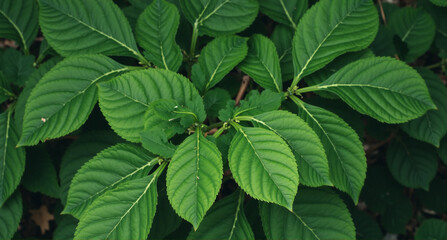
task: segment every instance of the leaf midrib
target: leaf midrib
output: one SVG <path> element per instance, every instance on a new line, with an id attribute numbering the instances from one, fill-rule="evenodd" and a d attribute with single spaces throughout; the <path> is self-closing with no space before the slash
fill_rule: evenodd
<path id="1" fill-rule="evenodd" d="M 17 25 L 8 17 L 4 11 L 0 9 L 0 13 L 8 20 L 19 35 L 20 38 L 24 47 L 24 51 L 25 53 L 28 52 L 28 47 L 26 43 L 26 41 L 21 31 Z"/>
<path id="2" fill-rule="evenodd" d="M 3 181 L 5 172 L 6 162 L 6 156 L 8 144 L 9 133 L 10 125 L 11 111 L 8 111 L 6 125 L 5 136 L 5 142 L 3 147 L 4 147 L 3 151 L 2 168 L 1 178 L 0 179 L 2 184 L 0 184 L 0 190 L 1 188 L 0 194 L 0 198 L 3 202 L 4 201 L 3 197 L 4 185 Z M 1 203 L 0 205 L 1 207 Z"/>
<path id="3" fill-rule="evenodd" d="M 308 229 L 317 240 L 320 240 L 319 236 L 317 235 L 311 227 L 309 227 L 307 223 L 294 211 L 292 211 L 292 212 L 297 219 L 298 217 L 298 219 L 304 226 L 305 227 Z"/>
<path id="4" fill-rule="evenodd" d="M 101 31 L 95 27 L 92 26 L 78 18 L 64 11 L 65 10 L 58 7 L 46 1 L 39 0 L 41 1 L 63 14 L 71 18 L 80 24 L 101 35 L 115 42 L 129 51 L 138 58 L 140 59 L 140 58 L 144 59 L 146 58 L 142 57 L 140 53 L 136 51 L 132 48 L 128 46 L 124 43 L 117 39 Z"/>

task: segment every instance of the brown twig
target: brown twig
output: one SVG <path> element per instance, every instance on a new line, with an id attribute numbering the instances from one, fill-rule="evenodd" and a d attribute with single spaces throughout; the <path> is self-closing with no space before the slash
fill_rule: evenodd
<path id="1" fill-rule="evenodd" d="M 372 154 L 373 153 L 378 149 L 383 146 L 387 144 L 396 137 L 397 133 L 395 132 L 393 132 L 388 138 L 383 141 L 380 142 L 372 146 L 371 148 L 367 149 L 366 154 L 367 156 Z"/>
<path id="2" fill-rule="evenodd" d="M 245 75 L 242 77 L 242 81 L 237 95 L 235 101 L 235 106 L 237 106 L 239 105 L 241 100 L 243 97 L 249 83 L 250 79 L 251 78 L 247 75 Z"/>
<path id="3" fill-rule="evenodd" d="M 380 9 L 381 16 L 385 26 L 387 25 L 387 22 L 384 11 L 382 4 L 382 1 L 380 0 L 378 0 L 378 4 Z"/>

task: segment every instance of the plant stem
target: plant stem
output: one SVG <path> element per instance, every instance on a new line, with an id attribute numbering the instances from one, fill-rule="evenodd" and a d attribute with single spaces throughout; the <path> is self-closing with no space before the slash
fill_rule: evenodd
<path id="1" fill-rule="evenodd" d="M 426 67 L 426 68 L 431 69 L 439 67 L 441 67 L 446 63 L 447 63 L 447 61 L 446 61 L 447 59 L 442 59 L 439 63 L 434 64 L 427 66 Z"/>
<path id="2" fill-rule="evenodd" d="M 318 91 L 320 90 L 319 85 L 313 85 L 315 86 L 304 87 L 306 88 L 297 89 L 296 92 L 298 94 L 306 93 L 307 92 Z"/>
<path id="3" fill-rule="evenodd" d="M 148 69 L 144 66 L 126 66 L 127 69 L 131 71 L 139 70 L 146 69 Z"/>
<path id="4" fill-rule="evenodd" d="M 218 122 L 213 124 L 212 124 L 206 127 L 205 127 L 203 131 L 206 132 L 207 132 L 215 128 L 219 128 L 223 126 L 225 122 Z"/>
<path id="5" fill-rule="evenodd" d="M 213 137 L 217 139 L 223 132 L 224 131 L 228 128 L 227 125 L 229 123 L 225 122 L 224 122 L 222 127 L 217 130 L 213 135 Z"/>
<path id="6" fill-rule="evenodd" d="M 296 96 L 292 95 L 291 94 L 290 99 L 299 107 L 304 108 L 304 106 L 302 102 L 302 100 L 298 99 Z"/>
<path id="7" fill-rule="evenodd" d="M 380 9 L 381 16 L 385 26 L 387 25 L 387 21 L 386 18 L 382 4 L 382 1 L 380 0 L 378 0 L 378 4 Z"/>
<path id="8" fill-rule="evenodd" d="M 234 118 L 234 120 L 241 121 L 249 121 L 253 120 L 253 117 L 251 116 L 238 116 Z"/>
<path id="9" fill-rule="evenodd" d="M 164 161 L 161 165 L 161 166 L 156 169 L 154 173 L 155 175 L 156 173 L 156 177 L 159 177 L 163 171 L 166 166 L 167 166 L 168 162 L 166 161 Z"/>
<path id="10" fill-rule="evenodd" d="M 191 77 L 192 67 L 195 55 L 195 50 L 198 38 L 198 21 L 196 20 L 194 24 L 192 37 L 191 41 L 188 65 L 188 78 L 190 78 Z"/>

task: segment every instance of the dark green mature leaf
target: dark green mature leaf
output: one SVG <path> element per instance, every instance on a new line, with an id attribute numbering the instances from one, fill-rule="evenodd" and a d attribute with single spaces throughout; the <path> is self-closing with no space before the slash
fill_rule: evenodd
<path id="1" fill-rule="evenodd" d="M 203 121 L 206 116 L 202 100 L 199 94 L 192 84 L 184 76 L 162 69 L 151 69 L 147 70 L 136 71 L 125 74 L 105 83 L 99 84 L 99 104 L 104 115 L 114 131 L 119 135 L 129 141 L 136 142 L 140 142 L 140 134 L 144 129 L 144 114 L 148 109 L 151 102 L 160 99 L 174 99 L 182 106 L 188 106 L 199 117 L 199 121 Z"/>
<path id="2" fill-rule="evenodd" d="M 295 83 L 305 76 L 310 74 L 321 68 L 330 62 L 338 56 L 347 52 L 356 51 L 366 48 L 373 41 L 379 27 L 378 14 L 371 0 L 344 0 L 340 1 L 322 0 L 309 9 L 305 14 L 298 25 L 293 42 L 293 54 L 295 74 Z"/>
<path id="3" fill-rule="evenodd" d="M 50 138 L 56 138 L 67 134 L 79 128 L 87 119 L 97 101 L 96 83 L 100 82 L 115 76 L 120 73 L 128 70 L 126 67 L 118 63 L 107 57 L 100 55 L 84 55 L 67 58 L 58 64 L 43 77 L 32 91 L 27 101 L 24 118 L 22 134 L 19 144 L 20 146 L 29 145 L 33 145 Z"/>
<path id="4" fill-rule="evenodd" d="M 253 128 L 239 127 L 238 132 L 231 143 L 228 155 L 229 161 L 229 165 L 235 180 L 242 189 L 255 199 L 277 204 L 286 208 L 292 211 L 292 206 L 297 190 L 299 181 L 296 161 L 292 152 L 285 142 L 273 132 L 262 128 Z"/>
<path id="5" fill-rule="evenodd" d="M 180 67 L 183 58 L 180 47 L 175 42 L 175 38 L 180 20 L 180 16 L 176 6 L 163 0 L 156 0 L 145 9 L 138 19 L 136 27 L 136 37 L 138 42 L 147 52 L 147 58 L 157 66 L 163 68 L 176 72 Z"/>
<path id="6" fill-rule="evenodd" d="M 431 145 L 409 138 L 404 138 L 393 141 L 388 148 L 387 153 L 387 164 L 394 178 L 401 184 L 407 187 L 414 188 L 421 188 L 428 191 L 429 184 L 435 176 L 438 167 L 436 149 Z"/>
<path id="7" fill-rule="evenodd" d="M 289 211 L 276 205 L 264 203 L 260 205 L 260 212 L 262 223 L 267 239 L 291 239 L 308 240 L 312 239 L 316 240 L 349 239 L 355 239 L 355 228 L 348 210 L 342 200 L 334 193 L 326 189 L 316 189 L 304 188 L 299 190 L 293 206 L 293 211 Z"/>
<path id="8" fill-rule="evenodd" d="M 123 141 L 123 140 L 114 133 L 110 131 L 98 131 L 96 132 L 91 132 L 82 135 L 75 141 L 70 145 L 63 155 L 60 167 L 59 175 L 61 188 L 61 192 L 60 196 L 62 204 L 65 205 L 67 200 L 69 188 L 73 178 L 78 170 L 88 161 L 93 158 L 96 154 L 109 147 Z"/>
<path id="9" fill-rule="evenodd" d="M 172 206 L 176 213 L 193 225 L 194 229 L 198 228 L 204 216 L 215 200 L 220 188 L 222 179 L 222 157 L 217 147 L 210 141 L 204 137 L 200 131 L 199 131 L 185 139 L 183 143 L 179 145 L 173 156 L 167 172 L 166 183 L 167 181 L 167 195 Z"/>
<path id="10" fill-rule="evenodd" d="M 294 70 L 292 54 L 292 41 L 294 34 L 293 29 L 284 25 L 279 24 L 275 27 L 271 36 L 271 39 L 275 45 L 279 56 L 279 58 L 283 81 L 288 81 L 294 77 Z"/>
<path id="11" fill-rule="evenodd" d="M 8 200 L 4 205 L 0 207 L 0 239 L 12 239 L 13 235 L 17 230 L 19 226 L 20 220 L 22 216 L 22 199 L 21 195 L 19 191 L 16 191 Z"/>
<path id="12" fill-rule="evenodd" d="M 198 0 L 194 1 L 186 0 L 180 0 L 182 10 L 188 21 L 199 28 L 199 32 L 211 36 L 227 35 L 237 33 L 247 28 L 254 20 L 258 14 L 259 5 L 257 0 Z"/>
<path id="13" fill-rule="evenodd" d="M 56 198 L 60 198 L 60 189 L 56 169 L 50 156 L 46 149 L 42 147 L 37 147 L 33 148 L 27 148 L 27 157 L 25 166 L 25 170 L 21 182 L 24 187 L 28 190 L 32 192 L 39 192 L 51 197 Z"/>
<path id="14" fill-rule="evenodd" d="M 68 213 L 79 219 L 81 218 L 91 204 L 97 199 L 110 189 L 122 183 L 131 179 L 140 178 L 146 175 L 157 162 L 157 158 L 152 157 L 149 153 L 140 147 L 128 144 L 119 144 L 102 151 L 92 159 L 82 166 L 73 179 L 70 187 L 66 206 L 63 213 Z"/>
<path id="15" fill-rule="evenodd" d="M 444 164 L 447 165 L 447 134 L 441 141 L 440 146 L 438 150 L 438 154 Z"/>
<path id="16" fill-rule="evenodd" d="M 253 80 L 264 88 L 277 92 L 282 92 L 282 78 L 279 60 L 277 53 L 276 48 L 272 41 L 260 34 L 254 34 L 248 42 L 249 50 L 247 56 L 244 60 L 239 66 L 239 68 L 253 78 Z"/>
<path id="17" fill-rule="evenodd" d="M 397 10 L 392 13 L 389 19 L 389 25 L 393 32 L 399 36 L 402 41 L 407 44 L 408 49 L 408 53 L 403 56 L 407 62 L 412 62 L 427 51 L 430 47 L 434 39 L 436 31 L 436 27 L 432 17 L 421 8 L 417 9 L 412 7 L 405 7 Z"/>
<path id="18" fill-rule="evenodd" d="M 380 56 L 394 56 L 397 52 L 397 51 L 394 45 L 394 36 L 393 32 L 390 28 L 389 26 L 381 25 L 380 24 L 378 32 L 374 41 L 369 47 L 373 51 L 375 55 Z"/>
<path id="19" fill-rule="evenodd" d="M 88 210 L 81 218 L 75 234 L 75 239 L 146 239 L 149 233 L 156 210 L 157 200 L 157 174 L 155 173 L 148 176 L 128 181 L 118 186 L 114 189 L 106 192 L 100 197 L 92 203 Z"/>
<path id="20" fill-rule="evenodd" d="M 158 191 L 158 195 L 159 193 L 157 208 L 150 234 L 148 239 L 166 239 L 166 236 L 178 229 L 183 221 L 175 212 L 169 202 L 165 189 Z M 161 182 L 161 184 L 165 186 L 165 182 Z M 159 185 L 160 186 L 160 182 Z"/>
<path id="21" fill-rule="evenodd" d="M 438 219 L 426 219 L 422 224 L 416 231 L 415 236 L 415 240 L 423 240 L 434 239 L 445 240 L 447 235 L 447 224 L 445 221 Z"/>
<path id="22" fill-rule="evenodd" d="M 16 103 L 14 118 L 16 123 L 20 132 L 22 129 L 23 123 L 23 119 L 25 112 L 25 106 L 28 99 L 32 91 L 40 79 L 52 68 L 59 62 L 60 58 L 56 57 L 51 59 L 44 63 L 35 71 L 30 75 L 26 84 L 19 96 Z"/>
<path id="23" fill-rule="evenodd" d="M 443 178 L 437 177 L 430 183 L 429 190 L 430 191 L 426 191 L 421 189 L 416 189 L 415 194 L 420 203 L 427 209 L 432 210 L 440 214 L 447 213 L 447 191 L 444 190 L 447 189 L 447 183 Z"/>
<path id="24" fill-rule="evenodd" d="M 37 4 L 35 1 L 23 0 L 2 0 L 0 3 L 0 37 L 10 39 L 15 41 L 22 47 L 24 52 L 27 53 L 29 52 L 29 48 L 37 34 L 38 28 L 38 13 Z"/>
<path id="25" fill-rule="evenodd" d="M 406 225 L 410 222 L 413 212 L 411 200 L 406 196 L 400 193 L 395 200 L 394 198 L 394 203 L 386 205 L 385 212 L 381 215 L 380 222 L 383 227 L 386 231 L 390 233 L 403 234 L 406 232 Z"/>
<path id="26" fill-rule="evenodd" d="M 426 83 L 432 99 L 438 110 L 431 110 L 419 118 L 406 123 L 401 126 L 404 131 L 412 137 L 431 144 L 439 148 L 441 140 L 447 133 L 447 98 L 446 100 L 447 93 L 447 89 L 444 84 L 438 76 L 429 70 L 421 68 L 417 70 Z"/>
<path id="27" fill-rule="evenodd" d="M 356 232 L 356 239 L 359 240 L 379 240 L 383 239 L 383 235 L 379 225 L 378 224 L 369 214 L 363 211 L 361 211 L 355 208 L 351 210 L 351 215 L 355 226 Z"/>
<path id="28" fill-rule="evenodd" d="M 8 84 L 13 84 L 19 86 L 23 86 L 35 69 L 33 68 L 34 58 L 33 56 L 27 56 L 23 54 L 17 50 L 12 48 L 8 48 L 3 54 L 0 58 L 0 70 L 4 73 L 4 77 L 5 77 Z"/>
<path id="29" fill-rule="evenodd" d="M 413 119 L 422 115 L 428 110 L 436 108 L 431 99 L 426 86 L 423 80 L 417 72 L 404 63 L 394 59 L 385 57 L 377 57 L 371 58 L 361 59 L 346 66 L 334 74 L 328 79 L 322 83 L 316 86 L 317 89 L 331 92 L 336 94 L 344 101 L 353 108 L 361 113 L 366 114 L 382 122 L 393 123 L 401 123 Z"/>
<path id="30" fill-rule="evenodd" d="M 53 240 L 73 240 L 75 231 L 78 224 L 78 220 L 75 218 L 71 216 L 67 215 L 60 216 L 61 220 L 57 223 L 57 226 L 53 234 Z"/>
<path id="31" fill-rule="evenodd" d="M 0 114 L 0 184 L 0 208 L 15 190 L 19 184 L 23 173 L 25 168 L 25 152 L 23 148 L 16 148 L 17 143 L 19 138 L 17 129 L 14 121 L 12 118 L 12 112 L 9 110 Z"/>
<path id="32" fill-rule="evenodd" d="M 266 128 L 274 132 L 286 141 L 295 156 L 297 162 L 300 179 L 301 184 L 314 187 L 325 185 L 333 185 L 329 179 L 329 167 L 324 148 L 319 138 L 313 130 L 300 118 L 294 114 L 284 111 L 272 111 L 254 116 L 251 120 L 255 126 Z"/>
<path id="33" fill-rule="evenodd" d="M 212 117 L 217 117 L 220 110 L 226 106 L 227 102 L 231 100 L 231 95 L 225 90 L 220 88 L 216 88 L 207 92 L 203 97 L 206 113 L 207 111 L 207 116 Z"/>
<path id="34" fill-rule="evenodd" d="M 330 179 L 335 187 L 349 194 L 355 203 L 357 203 L 362 186 L 366 176 L 366 159 L 362 144 L 357 134 L 349 125 L 336 115 L 324 109 L 304 103 L 301 103 L 298 115 L 309 124 L 309 125 L 319 137 L 326 152 L 329 166 Z"/>
<path id="35" fill-rule="evenodd" d="M 199 240 L 204 239 L 228 239 L 226 240 L 237 239 L 254 240 L 254 234 L 245 216 L 243 205 L 245 195 L 243 191 L 239 191 L 217 202 L 209 211 L 205 217 L 203 222 L 197 230 L 198 231 L 193 231 L 189 234 L 188 239 L 195 239 Z"/>
<path id="36" fill-rule="evenodd" d="M 276 22 L 291 26 L 296 29 L 296 25 L 303 14 L 307 10 L 308 4 L 308 0 L 261 0 L 260 3 L 260 11 L 268 16 Z"/>
<path id="37" fill-rule="evenodd" d="M 48 42 L 57 52 L 63 56 L 75 55 L 89 53 L 101 53 L 106 55 L 129 56 L 135 56 L 141 61 L 146 61 L 138 49 L 130 26 L 124 15 L 119 8 L 113 1 L 93 0 L 39 0 L 40 11 L 39 16 L 39 22 L 43 33 Z"/>
<path id="38" fill-rule="evenodd" d="M 246 57 L 248 49 L 247 44 L 248 39 L 237 36 L 225 36 L 214 39 L 203 48 L 197 64 L 193 67 L 192 78 L 194 84 L 201 92 L 205 92 L 218 83 L 238 64 Z"/>

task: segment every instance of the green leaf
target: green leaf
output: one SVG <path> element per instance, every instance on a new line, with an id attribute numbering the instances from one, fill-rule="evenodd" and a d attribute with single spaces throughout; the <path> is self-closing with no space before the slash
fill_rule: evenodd
<path id="1" fill-rule="evenodd" d="M 27 157 L 25 166 L 25 170 L 21 182 L 24 187 L 28 190 L 32 192 L 39 192 L 51 197 L 56 198 L 60 198 L 60 189 L 58 181 L 56 169 L 52 160 L 49 154 L 46 149 L 42 147 L 27 148 Z"/>
<path id="2" fill-rule="evenodd" d="M 292 211 L 292 206 L 297 190 L 299 181 L 297 165 L 292 152 L 285 142 L 273 132 L 262 128 L 255 128 L 239 127 L 238 132 L 231 143 L 228 155 L 229 161 L 229 165 L 235 180 L 241 188 L 251 196 L 256 199 L 277 204 L 286 208 Z"/>
<path id="3" fill-rule="evenodd" d="M 71 216 L 67 215 L 63 215 L 59 218 L 61 219 L 57 224 L 57 226 L 53 234 L 53 240 L 73 240 L 75 231 L 78 224 L 78 220 L 75 218 Z"/>
<path id="4" fill-rule="evenodd" d="M 223 170 L 221 154 L 215 144 L 207 139 L 198 131 L 184 140 L 178 147 L 173 156 L 167 172 L 166 180 L 167 184 L 167 193 L 170 203 L 177 214 L 192 224 L 196 230 L 208 210 L 214 202 L 221 186 Z"/>
<path id="5" fill-rule="evenodd" d="M 247 56 L 244 60 L 239 66 L 240 69 L 252 77 L 254 81 L 263 87 L 263 88 L 278 92 L 282 92 L 282 78 L 279 60 L 277 53 L 276 48 L 272 41 L 260 34 L 254 34 L 248 42 L 249 48 Z"/>
<path id="6" fill-rule="evenodd" d="M 68 56 L 82 54 L 102 53 L 106 55 L 121 56 L 136 56 L 140 61 L 147 62 L 138 50 L 130 25 L 118 6 L 111 1 L 95 0 L 39 0 L 39 22 L 43 33 L 48 42 L 57 52 L 63 56 Z"/>
<path id="7" fill-rule="evenodd" d="M 79 128 L 87 119 L 97 101 L 97 95 L 96 84 L 100 82 L 115 76 L 120 73 L 128 70 L 126 67 L 105 56 L 97 55 L 85 55 L 68 58 L 59 63 L 53 68 L 40 80 L 32 91 L 27 101 L 24 117 L 22 135 L 19 144 L 21 146 L 28 145 L 34 145 L 44 140 L 63 136 Z"/>
<path id="8" fill-rule="evenodd" d="M 447 213 L 447 191 L 444 190 L 447 189 L 447 183 L 440 177 L 435 177 L 435 179 L 431 182 L 429 187 L 429 191 L 418 189 L 414 192 L 418 200 L 425 208 L 433 211 L 440 214 Z"/>
<path id="9" fill-rule="evenodd" d="M 227 90 L 219 88 L 215 88 L 207 92 L 203 97 L 206 112 L 208 117 L 217 117 L 220 110 L 226 106 L 227 102 L 231 100 L 231 96 Z"/>
<path id="10" fill-rule="evenodd" d="M 246 57 L 248 49 L 247 44 L 247 38 L 236 36 L 225 36 L 214 39 L 204 47 L 198 60 L 198 64 L 195 65 L 192 74 L 192 79 L 194 84 L 201 92 L 205 92 L 217 84 L 236 66 Z"/>
<path id="11" fill-rule="evenodd" d="M 40 79 L 52 68 L 59 62 L 60 58 L 56 57 L 51 59 L 40 65 L 40 67 L 29 76 L 28 80 L 25 85 L 17 100 L 14 117 L 18 128 L 21 132 L 22 129 L 26 103 L 32 91 Z"/>
<path id="12" fill-rule="evenodd" d="M 153 157 L 146 151 L 140 147 L 128 144 L 119 144 L 102 151 L 92 159 L 82 166 L 73 179 L 70 187 L 66 206 L 63 213 L 68 213 L 79 219 L 83 216 L 89 206 L 99 197 L 109 190 L 122 183 L 131 179 L 139 178 L 145 176 L 156 163 L 158 159 Z"/>
<path id="13" fill-rule="evenodd" d="M 264 0 L 260 2 L 260 11 L 268 16 L 276 22 L 291 26 L 295 29 L 298 21 L 306 10 L 307 10 L 308 4 L 307 0 Z"/>
<path id="14" fill-rule="evenodd" d="M 61 188 L 61 192 L 60 196 L 62 204 L 65 205 L 67 200 L 69 188 L 73 178 L 78 170 L 88 161 L 93 158 L 96 154 L 109 147 L 123 141 L 123 140 L 114 133 L 110 131 L 98 131 L 96 132 L 90 132 L 82 135 L 70 145 L 66 151 L 65 151 L 61 161 L 59 175 Z"/>
<path id="15" fill-rule="evenodd" d="M 441 140 L 440 147 L 438 149 L 438 154 L 444 164 L 447 165 L 447 135 Z"/>
<path id="16" fill-rule="evenodd" d="M 447 5 L 447 0 L 430 0 L 432 4 L 433 3 L 435 5 L 442 7 L 446 7 Z"/>
<path id="17" fill-rule="evenodd" d="M 142 132 L 141 133 L 141 138 L 142 146 L 146 149 L 155 154 L 166 158 L 171 158 L 174 154 L 175 151 L 177 147 L 173 144 L 168 141 L 168 138 L 166 134 L 162 131 L 158 130 L 149 129 Z"/>
<path id="18" fill-rule="evenodd" d="M 350 106 L 359 112 L 370 116 L 382 122 L 393 123 L 401 123 L 418 117 L 422 115 L 428 110 L 436 108 L 431 99 L 425 83 L 419 74 L 414 70 L 403 62 L 391 58 L 383 57 L 370 58 L 362 59 L 347 65 L 321 84 L 316 86 L 317 89 L 328 91 L 337 95 Z"/>
<path id="19" fill-rule="evenodd" d="M 146 239 L 149 233 L 156 210 L 157 200 L 157 174 L 155 173 L 148 176 L 126 182 L 107 192 L 92 203 L 87 212 L 81 218 L 75 234 L 75 239 Z"/>
<path id="20" fill-rule="evenodd" d="M 138 19 L 135 32 L 138 43 L 147 51 L 147 58 L 157 66 L 163 68 L 176 72 L 180 67 L 183 58 L 180 47 L 176 44 L 175 39 L 180 20 L 180 16 L 176 6 L 163 0 L 156 0 L 145 9 Z"/>
<path id="21" fill-rule="evenodd" d="M 282 75 L 282 81 L 288 81 L 294 77 L 294 70 L 292 54 L 292 43 L 294 32 L 291 28 L 284 25 L 278 24 L 274 29 L 272 34 L 271 39 L 275 45 L 278 53 L 280 64 Z"/>
<path id="22" fill-rule="evenodd" d="M 340 1 L 322 0 L 317 3 L 305 13 L 298 25 L 293 42 L 293 53 L 295 76 L 293 87 L 302 78 L 314 72 L 327 64 L 337 57 L 347 52 L 358 51 L 365 48 L 372 43 L 377 32 L 379 24 L 377 11 L 371 0 L 344 0 Z"/>
<path id="23" fill-rule="evenodd" d="M 25 168 L 25 150 L 22 148 L 16 148 L 18 140 L 18 132 L 13 119 L 12 118 L 12 112 L 9 110 L 0 114 L 0 184 L 0 208 L 15 190 L 19 184 L 23 173 Z"/>
<path id="24" fill-rule="evenodd" d="M 17 232 L 22 215 L 23 208 L 22 205 L 22 198 L 19 190 L 12 195 L 0 209 L 0 239 L 12 239 L 13 235 Z"/>
<path id="25" fill-rule="evenodd" d="M 170 204 L 164 186 L 162 191 L 158 191 L 158 195 L 159 193 L 157 208 L 150 234 L 148 239 L 166 239 L 166 236 L 178 229 L 183 222 L 181 218 L 177 215 L 173 209 Z M 160 183 L 165 185 L 165 182 Z"/>
<path id="26" fill-rule="evenodd" d="M 182 11 L 189 22 L 199 27 L 199 32 L 214 37 L 221 35 L 227 35 L 240 32 L 252 24 L 258 14 L 259 5 L 257 0 L 199 0 L 195 1 L 185 0 L 180 0 Z"/>
<path id="27" fill-rule="evenodd" d="M 199 121 L 203 121 L 205 116 L 203 101 L 194 86 L 184 76 L 162 69 L 149 69 L 147 70 L 135 71 L 125 74 L 107 82 L 99 84 L 99 107 L 114 131 L 123 138 L 129 141 L 136 142 L 140 142 L 140 134 L 144 129 L 144 114 L 148 109 L 151 102 L 160 99 L 174 99 L 182 106 L 188 105 L 193 112 L 199 117 Z"/>
<path id="28" fill-rule="evenodd" d="M 265 128 L 274 132 L 284 140 L 285 140 L 290 147 L 294 155 L 297 162 L 300 179 L 301 184 L 314 187 L 325 185 L 332 185 L 329 179 L 329 170 L 328 161 L 322 144 L 319 138 L 313 130 L 300 118 L 294 114 L 284 111 L 272 111 L 251 117 L 251 120 L 255 126 Z"/>
<path id="29" fill-rule="evenodd" d="M 0 37 L 13 40 L 17 42 L 21 47 L 25 53 L 29 53 L 29 47 L 36 37 L 39 25 L 38 24 L 38 12 L 37 5 L 35 1 L 23 0 L 4 0 L 0 2 Z"/>
<path id="30" fill-rule="evenodd" d="M 392 204 L 388 204 L 385 209 L 384 213 L 381 215 L 380 222 L 383 227 L 386 231 L 386 232 L 400 234 L 405 234 L 407 225 L 410 221 L 412 217 L 413 213 L 413 208 L 412 203 L 408 197 L 402 194 L 401 194 L 393 201 L 396 201 Z"/>
<path id="31" fill-rule="evenodd" d="M 447 235 L 447 223 L 444 221 L 440 219 L 426 219 L 416 231 L 415 236 L 415 240 L 440 239 L 444 239 Z"/>
<path id="32" fill-rule="evenodd" d="M 431 145 L 409 138 L 404 138 L 393 141 L 388 148 L 386 158 L 388 166 L 394 178 L 401 184 L 410 188 L 421 188 L 428 191 L 429 184 L 435 176 L 438 167 L 436 149 Z"/>
<path id="33" fill-rule="evenodd" d="M 203 222 L 197 230 L 198 231 L 193 231 L 189 234 L 188 239 L 225 239 L 229 240 L 234 239 L 244 239 L 248 240 L 255 239 L 253 232 L 245 216 L 243 204 L 245 195 L 242 191 L 238 191 L 217 202 L 209 211 L 205 217 Z"/>
<path id="34" fill-rule="evenodd" d="M 348 210 L 342 200 L 334 193 L 326 189 L 316 189 L 304 188 L 299 190 L 293 206 L 293 211 L 289 211 L 276 205 L 264 203 L 260 205 L 260 214 L 264 231 L 268 239 L 293 239 L 308 240 L 312 239 L 317 240 L 346 239 L 355 239 L 355 228 Z"/>
<path id="35" fill-rule="evenodd" d="M 436 31 L 436 27 L 433 18 L 421 8 L 417 9 L 412 7 L 404 7 L 406 8 L 401 8 L 393 12 L 389 18 L 389 25 L 392 31 L 399 36 L 402 41 L 407 44 L 408 52 L 403 58 L 408 62 L 412 62 L 425 53 L 430 47 L 434 39 Z"/>
<path id="36" fill-rule="evenodd" d="M 3 53 L 3 54 L 0 58 L 0 70 L 3 72 L 7 82 L 19 86 L 24 86 L 26 82 L 35 69 L 33 67 L 34 60 L 34 56 L 27 55 L 29 56 L 24 55 L 16 49 L 12 48 L 7 48 Z"/>
<path id="37" fill-rule="evenodd" d="M 413 120 L 401 125 L 403 130 L 412 137 L 431 144 L 439 148 L 441 140 L 447 133 L 447 122 L 445 121 L 447 118 L 447 102 L 446 98 L 447 94 L 447 89 L 441 79 L 435 74 L 429 70 L 421 68 L 417 70 L 426 83 L 433 102 L 437 106 L 437 110 L 430 110 L 420 118 Z"/>
<path id="38" fill-rule="evenodd" d="M 301 103 L 298 115 L 309 124 L 309 125 L 319 137 L 326 152 L 329 165 L 329 171 L 330 179 L 336 188 L 349 194 L 355 203 L 357 203 L 362 186 L 366 176 L 366 159 L 362 144 L 356 132 L 345 122 L 339 117 L 333 113 L 321 108 L 304 103 Z"/>
<path id="39" fill-rule="evenodd" d="M 367 213 L 356 208 L 355 208 L 351 210 L 351 215 L 355 226 L 356 232 L 356 239 L 359 240 L 378 240 L 383 239 L 383 234 L 378 223 Z"/>

